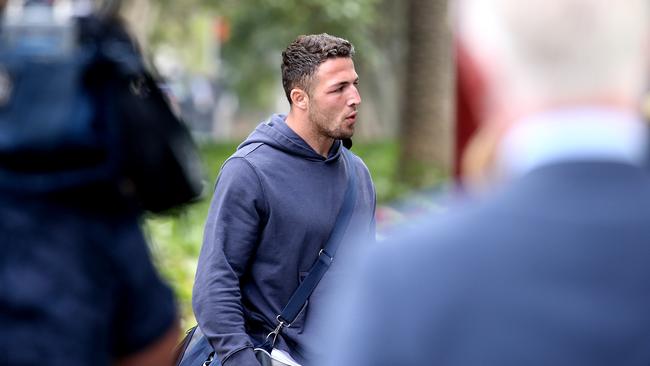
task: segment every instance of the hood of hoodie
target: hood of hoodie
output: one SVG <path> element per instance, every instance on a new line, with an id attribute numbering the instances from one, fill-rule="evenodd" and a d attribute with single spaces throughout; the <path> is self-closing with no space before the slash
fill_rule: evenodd
<path id="1" fill-rule="evenodd" d="M 248 145 L 256 143 L 263 143 L 292 155 L 296 155 L 308 160 L 323 162 L 330 162 L 338 160 L 342 152 L 342 144 L 340 140 L 335 140 L 326 158 L 319 154 L 312 148 L 285 123 L 286 115 L 282 114 L 273 114 L 269 119 L 259 124 L 256 128 L 238 148 L 238 150 Z"/>

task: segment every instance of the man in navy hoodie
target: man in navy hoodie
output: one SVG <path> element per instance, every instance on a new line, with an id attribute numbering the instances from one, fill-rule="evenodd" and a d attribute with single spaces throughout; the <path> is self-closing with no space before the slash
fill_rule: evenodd
<path id="1" fill-rule="evenodd" d="M 259 365 L 253 351 L 277 325 L 276 318 L 315 261 L 321 249 L 328 239 L 340 210 L 347 185 L 349 168 L 343 158 L 343 141 L 353 136 L 360 100 L 357 77 L 352 58 L 355 49 L 348 41 L 325 34 L 298 37 L 283 53 L 282 72 L 283 87 L 290 104 L 289 115 L 274 115 L 259 125 L 222 167 L 216 186 L 207 220 L 194 288 L 193 307 L 199 324 L 224 366 Z M 321 334 L 315 327 L 331 287 L 342 273 L 340 259 L 350 258 L 355 245 L 374 239 L 375 191 L 368 170 L 360 158 L 351 155 L 357 177 L 357 198 L 350 223 L 334 262 L 297 318 L 278 337 L 275 347 L 302 365 L 309 364 L 318 354 Z"/>

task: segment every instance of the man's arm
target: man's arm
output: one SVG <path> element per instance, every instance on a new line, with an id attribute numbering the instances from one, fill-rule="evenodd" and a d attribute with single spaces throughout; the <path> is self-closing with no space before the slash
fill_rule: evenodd
<path id="1" fill-rule="evenodd" d="M 219 359 L 225 366 L 232 365 L 243 366 L 252 365 L 259 366 L 252 350 L 253 344 L 245 329 L 245 322 L 241 296 L 240 280 L 253 258 L 267 209 L 261 184 L 255 171 L 247 160 L 238 157 L 229 159 L 224 165 L 218 179 L 205 227 L 204 240 L 199 258 L 193 294 L 193 306 L 198 323 L 214 348 Z"/>
<path id="2" fill-rule="evenodd" d="M 115 275 L 118 280 L 115 297 L 116 305 L 115 316 L 112 320 L 113 332 L 113 356 L 117 365 L 122 366 L 173 365 L 173 350 L 179 336 L 179 328 L 175 302 L 172 291 L 160 278 L 152 263 L 149 250 L 136 220 L 127 218 L 112 227 L 111 234 L 106 236 L 112 238 L 112 243 L 109 247 L 108 258 L 114 266 Z"/>
<path id="3" fill-rule="evenodd" d="M 173 350 L 178 342 L 179 332 L 179 327 L 177 321 L 169 330 L 153 343 L 144 349 L 120 359 L 116 364 L 116 366 L 172 366 L 174 361 L 174 354 Z"/>

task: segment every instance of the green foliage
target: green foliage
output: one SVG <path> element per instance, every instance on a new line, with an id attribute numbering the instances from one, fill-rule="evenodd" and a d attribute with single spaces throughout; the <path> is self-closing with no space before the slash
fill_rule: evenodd
<path id="1" fill-rule="evenodd" d="M 394 186 L 394 176 L 397 164 L 396 160 L 398 148 L 397 142 L 393 141 L 380 141 L 378 142 L 361 143 L 355 142 L 352 151 L 363 159 L 367 166 L 371 174 L 376 190 L 378 203 L 385 203 L 391 201 L 395 198 L 400 195 L 400 191 Z"/>
<path id="2" fill-rule="evenodd" d="M 194 321 L 191 305 L 191 296 L 194 277 L 203 234 L 203 228 L 209 206 L 209 201 L 218 171 L 225 160 L 235 151 L 237 144 L 233 143 L 224 143 L 222 144 L 205 144 L 201 146 L 201 154 L 205 171 L 208 177 L 205 183 L 203 198 L 198 202 L 191 204 L 172 215 L 152 216 L 146 219 L 145 229 L 148 235 L 152 250 L 157 266 L 167 280 L 172 285 L 180 307 L 183 326 L 187 329 Z"/>
<path id="3" fill-rule="evenodd" d="M 219 170 L 224 161 L 235 151 L 237 144 L 233 143 L 211 144 L 201 145 L 201 154 L 209 180 L 206 184 L 206 192 L 203 199 L 170 216 L 153 216 L 146 219 L 145 228 L 150 240 L 152 252 L 157 266 L 166 280 L 170 283 L 174 290 L 180 307 L 183 327 L 188 328 L 195 322 L 191 306 L 191 295 L 198 257 L 202 241 L 203 229 L 215 180 Z M 391 178 L 395 173 L 395 158 L 397 150 L 397 144 L 393 141 L 367 143 L 355 143 L 352 150 L 365 161 L 372 175 L 376 187 L 379 202 L 383 203 L 395 196 L 396 192 L 391 187 Z"/>
<path id="4" fill-rule="evenodd" d="M 281 61 L 281 51 L 300 34 L 319 33 L 325 32 L 346 38 L 353 42 L 359 50 L 364 50 L 365 54 L 359 58 L 369 58 L 374 56 L 371 38 L 373 26 L 378 18 L 376 8 L 380 0 L 225 0 L 221 1 L 195 0 L 184 2 L 176 2 L 167 0 L 159 3 L 160 14 L 152 38 L 152 44 L 172 43 L 175 49 L 184 55 L 189 67 L 198 62 L 196 46 L 197 32 L 192 23 L 200 21 L 198 15 L 214 14 L 226 19 L 230 26 L 230 38 L 222 45 L 221 53 L 222 68 L 219 72 L 222 82 L 242 99 L 246 101 L 245 107 L 250 109 L 267 107 L 272 104 L 274 96 L 273 90 L 279 86 L 279 68 Z M 209 29 L 203 28 L 203 32 L 209 32 Z"/>
<path id="5" fill-rule="evenodd" d="M 407 164 L 402 164 L 399 168 L 401 176 L 393 183 L 408 187 L 413 190 L 424 189 L 441 185 L 448 180 L 448 172 L 437 166 L 432 166 L 431 159 L 426 160 L 410 159 Z"/>
<path id="6" fill-rule="evenodd" d="M 151 217 L 146 220 L 146 230 L 149 235 L 152 250 L 158 269 L 162 272 L 163 276 L 173 287 L 180 309 L 184 328 L 193 322 L 193 316 L 191 308 L 191 295 L 193 283 L 193 278 L 195 271 L 202 238 L 202 230 L 208 203 L 203 202 L 189 207 L 177 216 L 171 216 Z"/>
<path id="7" fill-rule="evenodd" d="M 273 94 L 269 92 L 277 82 L 281 60 L 281 52 L 297 35 L 312 33 L 330 33 L 346 38 L 358 45 L 366 43 L 367 30 L 375 16 L 374 6 L 377 0 L 359 0 L 355 1 L 343 0 L 259 0 L 257 1 L 225 1 L 222 8 L 225 16 L 229 19 L 232 25 L 232 38 L 223 45 L 222 54 L 225 66 L 224 75 L 228 84 L 241 96 L 245 96 L 248 103 L 259 106 L 270 105 Z"/>

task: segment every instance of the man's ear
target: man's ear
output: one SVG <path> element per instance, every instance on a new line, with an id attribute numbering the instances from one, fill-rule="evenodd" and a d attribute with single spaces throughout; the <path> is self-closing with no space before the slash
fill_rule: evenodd
<path id="1" fill-rule="evenodd" d="M 309 102 L 309 97 L 307 93 L 303 90 L 298 88 L 293 88 L 290 93 L 290 97 L 294 106 L 300 109 L 305 110 L 307 109 Z"/>

